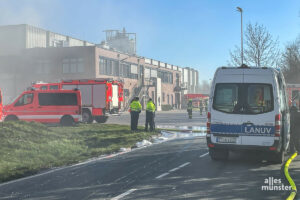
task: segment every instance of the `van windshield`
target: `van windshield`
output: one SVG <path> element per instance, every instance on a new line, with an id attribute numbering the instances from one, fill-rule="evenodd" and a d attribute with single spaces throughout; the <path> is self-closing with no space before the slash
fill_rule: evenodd
<path id="1" fill-rule="evenodd" d="M 245 84 L 237 83 L 220 83 L 216 85 L 215 92 L 214 94 L 213 109 L 223 112 L 235 114 L 259 114 L 269 112 L 274 109 L 273 100 L 272 85 L 268 84 L 244 83 Z"/>

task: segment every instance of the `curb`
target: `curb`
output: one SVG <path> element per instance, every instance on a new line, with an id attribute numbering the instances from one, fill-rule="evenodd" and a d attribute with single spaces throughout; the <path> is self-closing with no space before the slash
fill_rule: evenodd
<path id="1" fill-rule="evenodd" d="M 292 192 L 290 194 L 287 198 L 286 200 L 293 200 L 295 197 L 297 193 L 297 189 L 295 184 L 293 180 L 290 176 L 288 170 L 289 166 L 292 161 L 298 154 L 296 151 L 287 161 L 284 168 L 284 173 L 289 183 L 292 188 Z"/>

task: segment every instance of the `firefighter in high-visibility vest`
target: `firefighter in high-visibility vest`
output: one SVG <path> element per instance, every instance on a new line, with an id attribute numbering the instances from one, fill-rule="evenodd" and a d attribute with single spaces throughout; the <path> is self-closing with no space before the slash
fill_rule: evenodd
<path id="1" fill-rule="evenodd" d="M 200 111 L 200 115 L 202 115 L 203 109 L 203 104 L 202 100 L 200 100 L 199 107 Z"/>
<path id="2" fill-rule="evenodd" d="M 150 98 L 147 103 L 146 108 L 146 118 L 145 131 L 148 131 L 148 123 L 150 126 L 150 131 L 154 131 L 155 127 L 154 126 L 154 120 L 156 107 L 151 98 Z"/>
<path id="3" fill-rule="evenodd" d="M 131 122 L 131 129 L 132 131 L 136 131 L 137 130 L 139 115 L 141 111 L 142 106 L 141 105 L 139 101 L 139 97 L 135 97 L 131 103 L 130 106 Z"/>
<path id="4" fill-rule="evenodd" d="M 189 118 L 190 120 L 192 117 L 192 110 L 193 106 L 192 103 L 192 99 L 191 99 L 188 101 L 187 110 Z"/>

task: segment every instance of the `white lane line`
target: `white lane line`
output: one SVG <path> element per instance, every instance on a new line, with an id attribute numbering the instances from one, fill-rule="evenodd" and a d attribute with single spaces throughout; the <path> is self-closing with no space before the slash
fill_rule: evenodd
<path id="1" fill-rule="evenodd" d="M 184 167 L 190 164 L 190 162 L 186 162 L 188 163 L 185 163 L 181 165 L 178 167 L 174 168 L 170 170 L 166 173 L 164 173 L 156 177 L 155 179 L 159 179 L 170 174 L 172 172 L 179 170 L 179 169 Z"/>
<path id="2" fill-rule="evenodd" d="M 168 172 L 173 172 L 180 169 L 178 166 L 177 168 L 172 169 Z"/>
<path id="3" fill-rule="evenodd" d="M 181 168 L 186 166 L 190 164 L 190 162 L 186 162 L 188 163 L 185 163 L 179 166 L 178 168 Z"/>
<path id="4" fill-rule="evenodd" d="M 169 173 L 164 173 L 160 175 L 155 178 L 155 179 L 159 179 L 165 176 L 169 175 Z"/>
<path id="5" fill-rule="evenodd" d="M 209 154 L 208 152 L 204 154 L 199 156 L 199 158 L 203 157 Z"/>
<path id="6" fill-rule="evenodd" d="M 118 200 L 128 195 L 137 190 L 138 189 L 132 189 L 128 190 L 128 191 L 117 196 L 111 199 L 112 200 Z"/>
<path id="7" fill-rule="evenodd" d="M 188 163 L 185 163 L 181 165 L 180 166 L 173 169 L 169 170 L 169 173 L 172 172 L 176 171 L 185 166 L 190 164 L 190 162 L 186 162 Z"/>

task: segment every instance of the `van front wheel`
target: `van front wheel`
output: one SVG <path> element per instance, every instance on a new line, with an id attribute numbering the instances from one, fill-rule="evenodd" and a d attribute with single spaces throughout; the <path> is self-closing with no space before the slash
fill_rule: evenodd
<path id="1" fill-rule="evenodd" d="M 63 126 L 73 126 L 74 124 L 74 120 L 71 116 L 67 115 L 65 116 L 63 116 L 60 121 L 60 124 Z"/>
<path id="2" fill-rule="evenodd" d="M 224 161 L 228 159 L 229 155 L 229 151 L 225 149 L 217 149 L 209 148 L 209 154 L 212 160 L 222 160 Z"/>

